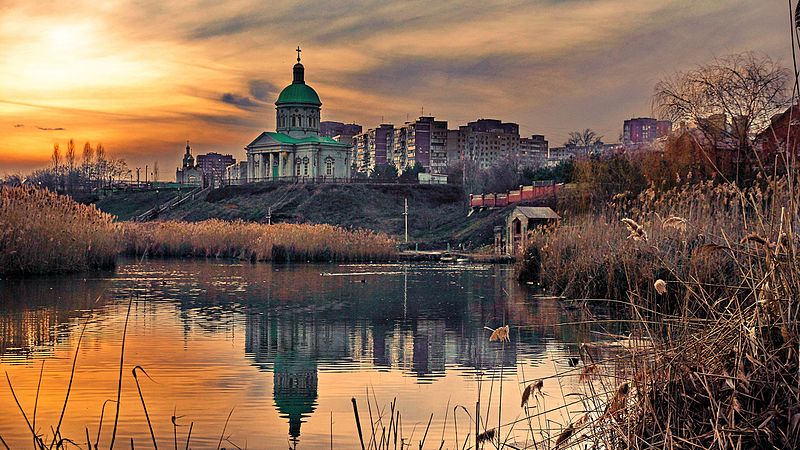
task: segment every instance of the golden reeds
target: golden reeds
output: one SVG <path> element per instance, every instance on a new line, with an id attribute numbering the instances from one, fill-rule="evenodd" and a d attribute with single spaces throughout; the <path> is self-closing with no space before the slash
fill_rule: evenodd
<path id="1" fill-rule="evenodd" d="M 386 260 L 395 256 L 395 244 L 388 236 L 365 230 L 349 230 L 326 224 L 275 224 L 271 225 L 239 221 L 226 221 L 213 219 L 200 222 L 181 222 L 177 221 L 138 223 L 125 223 L 124 228 L 126 251 L 131 254 L 164 257 L 208 257 L 235 258 L 253 261 L 294 261 L 298 262 L 315 261 L 355 261 Z"/>
<path id="2" fill-rule="evenodd" d="M 47 190 L 22 187 L 2 187 L 0 191 L 0 274 L 34 274 L 74 272 L 92 269 L 113 267 L 121 246 L 119 227 L 110 215 L 102 212 L 92 205 L 79 204 L 69 197 L 55 194 Z"/>

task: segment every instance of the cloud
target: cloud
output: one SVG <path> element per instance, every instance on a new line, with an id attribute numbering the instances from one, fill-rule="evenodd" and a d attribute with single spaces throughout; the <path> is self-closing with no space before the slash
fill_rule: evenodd
<path id="1" fill-rule="evenodd" d="M 62 131 L 66 129 L 62 127 L 41 127 L 37 126 L 37 129 L 44 131 Z"/>
<path id="2" fill-rule="evenodd" d="M 247 110 L 251 110 L 261 106 L 248 97 L 235 94 L 231 93 L 225 93 L 221 96 L 220 100 L 225 103 L 233 105 L 241 109 Z"/>
<path id="3" fill-rule="evenodd" d="M 323 120 L 356 121 L 367 129 L 383 121 L 400 123 L 419 114 L 421 107 L 454 127 L 483 116 L 518 122 L 523 133 L 544 133 L 552 143 L 562 143 L 569 131 L 590 127 L 609 138 L 617 136 L 625 118 L 649 114 L 652 87 L 660 78 L 719 56 L 745 50 L 763 51 L 787 65 L 791 63 L 785 8 L 747 0 L 706 1 L 686 0 L 458 0 L 445 2 L 365 0 L 338 0 L 321 7 L 310 0 L 248 0 L 164 2 L 160 0 L 119 0 L 97 7 L 93 0 L 47 1 L 47 8 L 25 0 L 6 0 L 0 8 L 0 53 L 14 61 L 15 71 L 0 72 L 0 128 L 35 123 L 58 123 L 71 133 L 42 133 L 34 126 L 20 127 L 0 144 L 0 155 L 36 155 L 46 164 L 55 137 L 62 135 L 130 151 L 130 160 L 138 153 L 145 162 L 160 158 L 164 168 L 180 162 L 181 142 L 190 139 L 222 152 L 238 153 L 259 131 L 274 129 L 274 114 L 266 114 L 281 87 L 290 84 L 295 45 L 302 45 L 307 80 L 323 99 Z M 157 134 L 164 144 L 139 145 Z"/>
<path id="4" fill-rule="evenodd" d="M 15 124 L 14 127 L 15 128 L 20 128 L 25 126 L 24 124 L 18 123 L 19 124 Z"/>
<path id="5" fill-rule="evenodd" d="M 266 80 L 258 79 L 249 80 L 249 92 L 255 99 L 266 102 L 274 100 L 275 95 L 278 91 L 278 87 L 274 84 Z"/>

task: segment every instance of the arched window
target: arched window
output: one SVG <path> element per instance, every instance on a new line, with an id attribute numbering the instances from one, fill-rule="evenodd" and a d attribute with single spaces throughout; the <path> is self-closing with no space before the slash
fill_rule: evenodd
<path id="1" fill-rule="evenodd" d="M 334 158 L 330 157 L 325 158 L 326 176 L 328 176 L 333 177 L 335 173 L 334 172 Z"/>
<path id="2" fill-rule="evenodd" d="M 298 126 L 296 124 L 296 116 L 294 115 L 292 115 L 292 126 L 294 127 Z"/>
<path id="3" fill-rule="evenodd" d="M 302 161 L 300 158 L 296 158 L 294 161 L 295 167 L 295 174 L 296 176 L 300 176 L 301 170 L 301 165 Z"/>
<path id="4" fill-rule="evenodd" d="M 303 164 L 303 174 L 304 176 L 308 176 L 309 174 L 308 165 L 309 167 L 309 159 L 308 157 L 304 157 L 302 160 Z"/>

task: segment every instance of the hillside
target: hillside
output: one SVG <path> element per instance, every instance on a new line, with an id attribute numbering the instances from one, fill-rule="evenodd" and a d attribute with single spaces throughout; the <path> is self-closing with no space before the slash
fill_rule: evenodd
<path id="1" fill-rule="evenodd" d="M 378 184 L 322 185 L 274 183 L 227 187 L 211 191 L 208 195 L 186 203 L 159 216 L 157 220 L 175 220 L 198 221 L 212 218 L 266 222 L 271 207 L 273 222 L 311 223 L 326 223 L 344 227 L 369 229 L 386 233 L 402 241 L 404 232 L 403 203 L 408 198 L 409 210 L 409 241 L 420 244 L 420 248 L 444 248 L 449 244 L 454 247 L 462 244 L 467 248 L 475 248 L 493 243 L 493 227 L 502 223 L 506 213 L 505 209 L 482 211 L 467 217 L 466 198 L 460 186 L 440 185 L 384 185 Z M 104 198 L 96 203 L 103 210 L 117 214 L 124 220 L 151 207 L 152 195 L 118 193 Z"/>

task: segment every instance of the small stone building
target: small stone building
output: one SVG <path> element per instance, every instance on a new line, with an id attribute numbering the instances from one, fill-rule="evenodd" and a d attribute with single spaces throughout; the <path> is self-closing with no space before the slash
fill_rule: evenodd
<path id="1" fill-rule="evenodd" d="M 557 222 L 560 218 L 557 213 L 548 207 L 517 206 L 508 216 L 506 220 L 505 235 L 505 252 L 513 255 L 520 254 L 527 247 L 528 235 L 529 231 L 539 226 L 551 224 Z"/>

